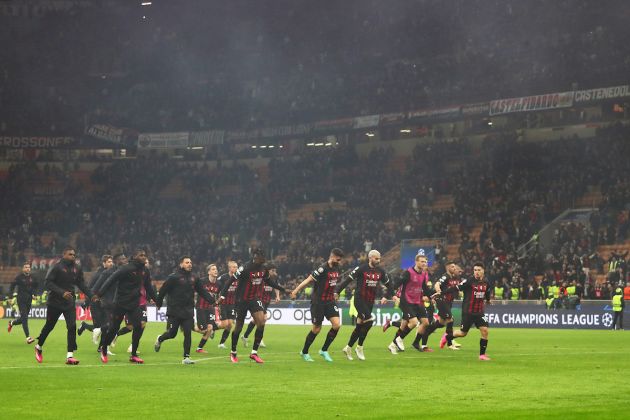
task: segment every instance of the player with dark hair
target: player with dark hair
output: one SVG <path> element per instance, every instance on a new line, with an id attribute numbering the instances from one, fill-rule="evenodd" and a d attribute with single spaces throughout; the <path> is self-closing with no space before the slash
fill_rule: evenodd
<path id="1" fill-rule="evenodd" d="M 447 289 L 443 293 L 458 291 L 462 291 L 464 295 L 462 303 L 462 324 L 460 329 L 454 333 L 454 337 L 465 337 L 473 324 L 479 329 L 481 335 L 479 360 L 485 361 L 490 360 L 486 353 L 488 342 L 488 323 L 484 314 L 484 307 L 485 303 L 489 304 L 491 296 L 491 291 L 485 278 L 485 271 L 482 263 L 475 263 L 473 266 L 473 280 L 463 279 L 459 285 Z"/>
<path id="2" fill-rule="evenodd" d="M 270 276 L 268 270 L 264 264 L 266 260 L 264 251 L 258 248 L 253 250 L 252 255 L 252 260 L 243 266 L 239 267 L 234 276 L 228 279 L 221 290 L 220 303 L 224 300 L 230 286 L 234 281 L 238 281 L 236 293 L 236 323 L 232 335 L 230 359 L 233 363 L 238 363 L 237 350 L 237 346 L 240 333 L 242 330 L 245 318 L 248 311 L 256 323 L 256 331 L 252 351 L 249 357 L 257 363 L 265 363 L 258 355 L 258 349 L 263 338 L 266 319 L 264 308 L 260 298 L 264 284 L 266 283 L 278 290 L 285 292 L 284 288 L 276 283 Z"/>
<path id="3" fill-rule="evenodd" d="M 191 339 L 191 334 L 194 324 L 195 291 L 204 299 L 211 303 L 215 303 L 215 298 L 209 293 L 192 273 L 192 259 L 186 255 L 180 258 L 179 268 L 171 274 L 168 277 L 160 289 L 156 302 L 157 307 L 161 307 L 165 297 L 168 297 L 167 314 L 167 331 L 158 336 L 153 349 L 158 353 L 163 342 L 169 339 L 175 338 L 178 330 L 181 326 L 184 337 L 183 348 L 184 348 L 182 364 L 194 364 L 195 362 L 190 359 Z"/>
<path id="4" fill-rule="evenodd" d="M 264 284 L 263 287 L 261 299 L 265 313 L 266 314 L 268 308 L 271 302 L 272 294 L 274 290 L 269 284 Z M 249 336 L 256 326 L 254 320 L 252 319 L 249 324 L 242 338 L 244 347 L 248 347 L 248 338 Z M 277 271 L 277 267 L 272 264 L 268 264 L 267 267 L 270 277 L 274 279 L 278 277 Z M 275 303 L 278 303 L 280 301 L 279 290 L 275 290 Z M 266 347 L 263 340 L 261 340 L 260 347 Z"/>
<path id="5" fill-rule="evenodd" d="M 153 301 L 158 301 L 151 283 L 150 274 L 146 267 L 147 257 L 145 250 L 138 249 L 134 253 L 130 262 L 117 270 L 103 282 L 95 292 L 94 301 L 100 300 L 112 287 L 116 290 L 113 304 L 112 321 L 106 333 L 102 334 L 99 346 L 99 350 L 103 364 L 108 362 L 107 349 L 116 335 L 125 316 L 133 327 L 132 340 L 132 350 L 129 362 L 141 364 L 145 362 L 137 356 L 138 345 L 143 333 L 142 325 L 143 309 L 141 303 L 142 288 Z"/>
<path id="6" fill-rule="evenodd" d="M 104 322 L 103 318 L 104 316 L 100 302 L 96 302 L 90 305 L 93 322 L 92 326 L 83 320 L 77 332 L 80 337 L 85 330 L 93 332 L 97 329 L 97 334 L 100 335 L 101 327 Z M 113 257 L 107 254 L 102 256 L 101 260 L 101 264 L 97 270 L 92 276 L 89 287 L 92 291 L 94 287 L 98 282 L 103 273 L 110 269 L 113 265 Z M 90 304 L 89 299 L 85 302 L 86 306 Z"/>
<path id="7" fill-rule="evenodd" d="M 79 288 L 88 298 L 92 298 L 92 293 L 85 284 L 82 270 L 76 263 L 76 250 L 72 247 L 65 247 L 62 259 L 50 269 L 46 276 L 45 285 L 49 293 L 47 304 L 47 317 L 46 322 L 38 338 L 38 343 L 35 347 L 36 359 L 40 364 L 43 360 L 43 346 L 47 337 L 54 328 L 59 318 L 63 313 L 67 328 L 67 355 L 66 364 L 73 365 L 79 364 L 78 360 L 74 358 L 73 352 L 77 350 L 76 333 L 75 287 Z"/>
<path id="8" fill-rule="evenodd" d="M 458 297 L 459 291 L 454 289 L 462 281 L 461 276 L 462 270 L 454 261 L 448 261 L 445 265 L 445 274 L 441 276 L 435 284 L 434 288 L 437 295 L 435 299 L 438 312 L 438 323 L 442 325 L 446 326 L 446 331 L 440 341 L 440 348 L 444 348 L 446 344 L 450 350 L 459 350 L 459 345 L 454 341 L 453 334 L 453 328 L 452 303 L 454 299 Z M 451 292 L 447 292 L 450 288 Z"/>
<path id="9" fill-rule="evenodd" d="M 347 345 L 342 350 L 349 360 L 353 360 L 351 347 L 358 341 L 355 352 L 359 360 L 365 360 L 363 345 L 367 335 L 373 324 L 374 318 L 372 315 L 372 310 L 377 289 L 380 283 L 388 288 L 390 295 L 394 295 L 394 290 L 388 274 L 380 267 L 381 254 L 376 250 L 371 250 L 368 254 L 368 263 L 356 267 L 336 288 L 337 295 L 352 281 L 356 281 L 356 287 L 354 295 L 354 304 L 358 313 L 356 326 L 352 333 Z M 383 297 L 380 303 L 385 303 L 387 298 Z"/>
<path id="10" fill-rule="evenodd" d="M 22 272 L 18 274 L 10 286 L 9 296 L 13 296 L 15 290 L 17 289 L 15 296 L 19 312 L 19 317 L 14 320 L 8 322 L 8 332 L 10 333 L 13 326 L 21 324 L 26 338 L 26 343 L 30 344 L 34 342 L 34 340 L 30 335 L 28 323 L 28 319 L 32 304 L 32 299 L 35 297 L 37 286 L 31 275 L 31 266 L 30 262 L 25 262 L 22 266 Z"/>
<path id="11" fill-rule="evenodd" d="M 336 304 L 337 297 L 335 290 L 340 277 L 339 266 L 344 255 L 342 250 L 334 247 L 331 251 L 327 262 L 315 270 L 291 292 L 291 298 L 295 299 L 300 291 L 313 281 L 314 283 L 314 289 L 311 295 L 311 316 L 313 325 L 311 330 L 307 335 L 303 348 L 300 354 L 304 361 L 312 362 L 313 360 L 309 353 L 309 348 L 321 330 L 322 325 L 324 318 L 328 319 L 332 325 L 327 335 L 323 346 L 319 353 L 328 363 L 333 361 L 327 350 L 337 335 L 341 325 L 338 308 Z"/>
<path id="12" fill-rule="evenodd" d="M 215 304 L 216 298 L 212 302 L 207 300 L 202 296 L 198 294 L 196 305 L 196 318 L 197 324 L 194 328 L 194 331 L 203 334 L 203 336 L 198 345 L 196 351 L 198 353 L 207 353 L 204 347 L 208 339 L 211 338 L 219 327 L 216 321 L 216 308 Z M 216 264 L 209 264 L 206 269 L 207 275 L 200 277 L 196 280 L 199 284 L 197 287 L 202 287 L 215 298 L 219 291 L 219 286 L 217 281 L 218 271 Z"/>
<path id="13" fill-rule="evenodd" d="M 225 348 L 225 344 L 231 332 L 234 321 L 236 318 L 235 308 L 236 296 L 236 292 L 238 284 L 238 280 L 234 280 L 229 286 L 226 293 L 225 298 L 219 305 L 219 318 L 220 316 L 219 326 L 224 329 L 218 348 Z M 221 275 L 217 281 L 219 285 L 219 290 L 222 290 L 227 281 L 234 276 L 238 268 L 238 264 L 234 261 L 228 261 L 228 272 Z"/>
<path id="14" fill-rule="evenodd" d="M 108 331 L 111 326 L 113 313 L 115 305 L 114 300 L 117 291 L 116 287 L 109 287 L 99 299 L 91 303 L 92 309 L 96 308 L 100 316 L 100 328 L 95 328 L 92 332 L 92 341 L 98 346 L 100 341 L 100 337 Z M 113 256 L 114 265 L 105 270 L 95 281 L 91 288 L 92 293 L 96 293 L 105 282 L 120 268 L 128 264 L 128 259 L 126 255 L 122 253 L 118 253 Z M 110 344 L 113 348 L 116 337 L 113 340 Z M 108 346 L 107 355 L 115 355 L 110 352 Z"/>
<path id="15" fill-rule="evenodd" d="M 140 293 L 139 304 L 141 308 L 142 312 L 141 321 L 141 328 L 144 330 L 148 321 L 148 317 L 147 292 L 145 287 L 145 283 L 143 282 L 140 287 Z M 119 329 L 111 345 L 115 343 L 120 336 L 125 335 L 133 331 L 133 324 L 129 322 L 127 315 L 124 319 L 126 325 Z M 148 276 L 151 279 L 150 268 L 150 263 L 147 257 L 147 260 L 145 264 L 145 268 Z M 152 295 L 158 296 L 153 287 L 151 280 L 150 280 L 149 285 L 151 283 Z M 130 344 L 127 350 L 127 354 L 132 352 L 132 344 Z M 138 351 L 135 353 L 140 354 L 140 352 Z"/>

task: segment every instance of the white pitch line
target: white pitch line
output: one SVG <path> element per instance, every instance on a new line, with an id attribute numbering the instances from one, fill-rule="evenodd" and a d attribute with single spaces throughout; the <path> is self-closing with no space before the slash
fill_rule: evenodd
<path id="1" fill-rule="evenodd" d="M 472 356 L 469 358 L 465 356 L 461 357 L 452 353 L 446 354 L 424 355 L 413 353 L 409 353 L 400 357 L 390 355 L 384 356 L 380 355 L 368 356 L 366 361 L 361 361 L 357 359 L 353 361 L 346 360 L 343 354 L 334 358 L 339 362 L 337 364 L 346 362 L 359 363 L 368 363 L 372 360 L 382 360 L 425 359 L 428 361 L 440 359 L 450 359 L 459 358 L 463 360 L 474 360 Z M 287 363 L 287 362 L 306 363 L 299 356 L 299 351 L 291 352 L 272 352 L 260 355 L 264 357 L 278 355 L 295 354 L 296 358 L 273 358 L 269 360 L 265 360 L 264 364 Z M 31 369 L 41 369 L 70 368 L 66 365 L 43 365 L 15 366 L 0 366 L 0 370 Z M 528 357 L 533 356 L 541 356 L 540 352 L 536 353 L 501 353 L 490 354 L 490 357 L 496 360 L 507 360 L 509 357 L 516 356 Z M 136 364 L 128 363 L 117 363 L 111 364 L 76 365 L 71 368 L 101 368 L 128 367 Z M 229 355 L 223 355 L 198 359 L 193 359 L 197 363 L 207 361 L 213 361 L 224 360 L 229 363 Z M 181 365 L 181 362 L 164 362 L 152 363 L 141 364 L 148 367 L 176 365 Z M 623 354 L 623 352 L 589 352 L 589 354 L 600 355 L 614 355 Z M 254 363 L 247 358 L 248 354 L 241 355 L 242 359 L 238 364 L 247 364 Z M 581 352 L 575 352 L 573 353 L 562 353 L 563 356 L 577 356 L 585 354 Z M 497 354 L 501 356 L 505 355 L 506 357 L 496 357 Z"/>

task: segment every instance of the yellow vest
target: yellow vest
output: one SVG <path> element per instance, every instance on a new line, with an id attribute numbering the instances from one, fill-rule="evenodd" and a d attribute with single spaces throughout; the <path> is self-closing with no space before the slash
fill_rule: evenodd
<path id="1" fill-rule="evenodd" d="M 511 300 L 518 300 L 519 298 L 519 289 L 517 288 L 511 288 Z"/>
<path id="2" fill-rule="evenodd" d="M 622 302 L 623 296 L 618 294 L 618 295 L 613 296 L 612 300 L 613 310 L 613 311 L 617 312 L 621 312 L 623 308 L 622 307 Z"/>
<path id="3" fill-rule="evenodd" d="M 503 299 L 503 287 L 495 287 L 494 290 L 495 299 Z"/>
<path id="4" fill-rule="evenodd" d="M 555 299 L 554 297 L 550 297 L 546 299 L 547 308 L 550 309 Z"/>
<path id="5" fill-rule="evenodd" d="M 576 294 L 576 287 L 574 286 L 568 286 L 567 289 L 567 294 L 570 296 L 572 296 Z"/>

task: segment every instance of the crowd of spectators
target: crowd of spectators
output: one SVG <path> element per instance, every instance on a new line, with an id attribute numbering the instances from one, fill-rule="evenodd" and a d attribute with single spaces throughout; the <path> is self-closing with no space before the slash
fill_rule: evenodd
<path id="1" fill-rule="evenodd" d="M 159 278 L 169 273 L 180 254 L 190 254 L 200 267 L 209 262 L 246 259 L 252 246 L 262 244 L 277 263 L 286 280 L 296 281 L 324 258 L 333 245 L 346 250 L 352 263 L 360 260 L 372 247 L 385 252 L 404 239 L 424 237 L 448 237 L 450 227 L 457 225 L 462 235 L 448 238 L 451 243 L 460 242 L 459 261 L 467 272 L 475 261 L 485 261 L 491 281 L 519 288 L 521 298 L 542 296 L 541 283 L 578 281 L 585 297 L 605 297 L 613 284 L 627 280 L 626 255 L 612 253 L 618 262 L 604 285 L 596 284 L 594 273 L 611 266 L 596 253 L 599 245 L 621 243 L 628 239 L 628 201 L 619 197 L 620 188 L 603 186 L 611 179 L 625 180 L 628 130 L 616 127 L 601 131 L 596 139 L 533 143 L 517 142 L 507 133 L 476 146 L 465 140 L 418 145 L 406 161 L 396 157 L 391 149 L 377 149 L 361 158 L 353 147 L 311 149 L 296 156 L 271 159 L 265 171 L 255 170 L 237 161 L 209 166 L 207 162 L 182 162 L 162 157 L 127 159 L 101 165 L 92 172 L 89 185 L 76 182 L 77 166 L 39 168 L 31 162 L 12 166 L 2 187 L 3 201 L 2 224 L 4 235 L 1 248 L 3 265 L 16 265 L 25 258 L 24 249 L 40 257 L 50 258 L 60 251 L 60 242 L 74 238 L 88 270 L 100 254 L 143 247 L 150 253 L 154 275 Z M 588 224 L 570 223 L 557 228 L 551 249 L 535 248 L 531 254 L 521 255 L 517 248 L 537 234 L 538 230 L 582 195 L 588 186 L 601 183 L 603 207 L 592 213 Z M 316 213 L 313 218 L 290 218 L 290 212 L 306 204 L 323 202 L 344 204 Z M 431 208 L 437 194 L 453 194 L 455 207 L 441 210 Z M 54 185 L 58 180 L 61 190 L 46 188 L 38 192 L 32 185 Z M 482 226 L 478 237 L 472 236 L 472 228 Z M 612 169 L 616 177 L 606 176 Z"/>
<path id="2" fill-rule="evenodd" d="M 333 2 L 315 5 L 305 1 L 285 0 L 271 2 L 212 2 L 193 0 L 184 6 L 176 2 L 156 2 L 150 7 L 140 7 L 139 2 L 106 0 L 98 2 L 77 2 L 77 6 L 28 17 L 0 15 L 2 39 L 12 39 L 0 52 L 3 69 L 0 80 L 0 134 L 19 134 L 82 133 L 92 123 L 109 124 L 145 131 L 186 130 L 269 126 L 415 109 L 550 92 L 627 83 L 630 52 L 626 37 L 625 1 L 617 0 L 602 5 L 584 0 L 456 1 L 420 0 L 383 3 L 378 0 Z"/>

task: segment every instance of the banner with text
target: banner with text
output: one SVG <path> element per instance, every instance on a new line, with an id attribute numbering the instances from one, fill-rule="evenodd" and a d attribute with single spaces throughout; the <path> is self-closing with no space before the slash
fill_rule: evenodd
<path id="1" fill-rule="evenodd" d="M 548 94 L 496 100 L 490 102 L 490 115 L 498 115 L 518 112 L 537 111 L 572 107 L 573 101 L 573 91 L 569 92 L 553 93 Z"/>
<path id="2" fill-rule="evenodd" d="M 169 133 L 143 133 L 138 136 L 138 147 L 143 148 L 160 149 L 183 148 L 187 148 L 189 145 L 190 132 L 171 132 Z"/>
<path id="3" fill-rule="evenodd" d="M 575 91 L 574 100 L 577 103 L 584 103 L 600 101 L 604 100 L 621 98 L 630 96 L 630 85 L 623 85 L 621 86 L 609 87 Z"/>

